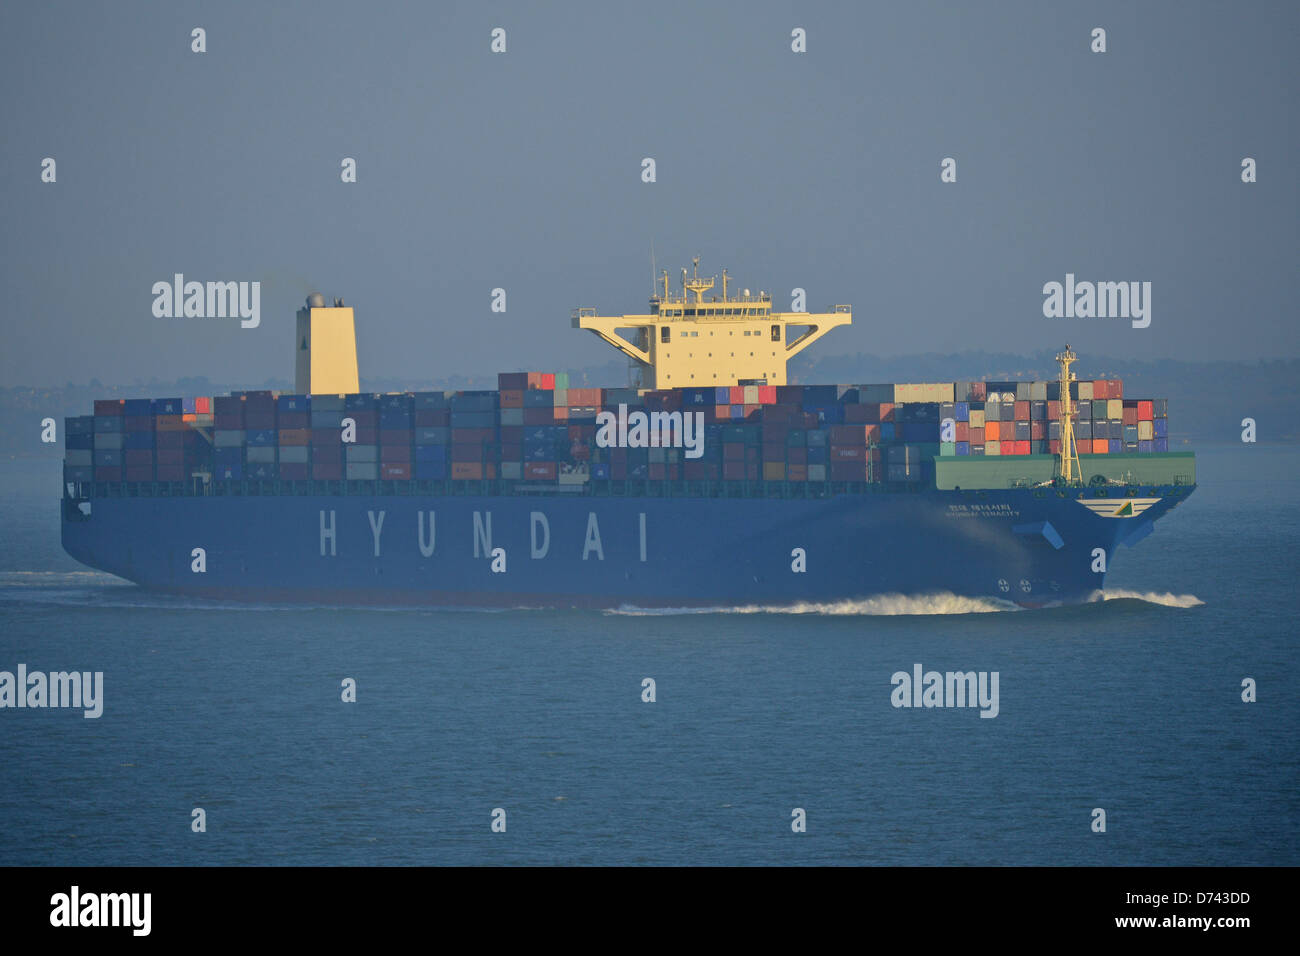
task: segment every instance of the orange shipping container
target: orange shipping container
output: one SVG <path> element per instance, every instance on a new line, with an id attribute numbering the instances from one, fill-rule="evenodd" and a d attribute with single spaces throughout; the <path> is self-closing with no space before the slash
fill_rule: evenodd
<path id="1" fill-rule="evenodd" d="M 282 446 L 304 446 L 310 444 L 310 439 L 311 433 L 310 429 L 283 429 L 278 432 L 278 444 Z"/>
<path id="2" fill-rule="evenodd" d="M 154 430 L 159 431 L 180 431 L 185 429 L 182 415 L 160 415 L 155 417 Z"/>
<path id="3" fill-rule="evenodd" d="M 508 389 L 504 389 L 499 392 L 499 404 L 501 408 L 523 408 L 523 390 Z"/>
<path id="4" fill-rule="evenodd" d="M 483 478 L 483 467 L 480 463 L 458 462 L 453 462 L 451 466 L 451 477 L 455 480 L 474 480 Z"/>
<path id="5" fill-rule="evenodd" d="M 769 481 L 781 481 L 785 480 L 786 474 L 785 472 L 786 466 L 784 462 L 765 462 L 763 466 L 763 479 Z"/>
<path id="6" fill-rule="evenodd" d="M 1104 439 L 1096 439 L 1092 441 L 1092 454 L 1107 454 L 1109 445 L 1108 441 Z"/>

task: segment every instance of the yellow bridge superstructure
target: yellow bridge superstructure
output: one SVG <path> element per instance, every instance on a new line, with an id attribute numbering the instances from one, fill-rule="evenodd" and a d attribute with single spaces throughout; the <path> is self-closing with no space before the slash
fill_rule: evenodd
<path id="1" fill-rule="evenodd" d="M 852 323 L 850 305 L 835 305 L 830 313 L 773 312 L 769 293 L 751 294 L 746 288 L 739 296 L 728 292 L 729 277 L 724 269 L 721 278 L 721 295 L 705 296 L 716 284 L 716 277 L 699 277 L 697 256 L 691 277 L 683 267 L 681 292 L 671 291 L 666 270 L 656 282 L 663 284 L 649 300 L 650 313 L 613 316 L 599 316 L 594 308 L 579 308 L 572 312 L 572 327 L 589 330 L 631 359 L 639 387 L 657 389 L 748 384 L 785 385 L 787 361 L 833 329 Z M 787 336 L 788 327 L 804 330 L 791 340 Z"/>

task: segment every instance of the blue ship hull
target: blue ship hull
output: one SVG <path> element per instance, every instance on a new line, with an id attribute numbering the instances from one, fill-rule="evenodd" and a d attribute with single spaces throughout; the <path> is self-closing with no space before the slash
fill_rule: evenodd
<path id="1" fill-rule="evenodd" d="M 1085 601 L 1104 585 L 1104 570 L 1120 545 L 1133 545 L 1150 533 L 1155 521 L 1189 494 L 1195 486 L 1169 486 L 1108 493 L 1027 489 L 846 494 L 825 498 L 610 497 L 571 495 L 97 497 L 87 502 L 64 500 L 62 540 L 66 552 L 82 563 L 158 591 L 240 601 L 344 604 L 597 607 L 772 606 L 857 600 L 885 594 L 993 597 L 1029 606 Z"/>

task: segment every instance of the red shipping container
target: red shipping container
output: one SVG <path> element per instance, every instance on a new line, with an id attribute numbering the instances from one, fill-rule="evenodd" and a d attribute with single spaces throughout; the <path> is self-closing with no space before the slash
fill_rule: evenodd
<path id="1" fill-rule="evenodd" d="M 117 400 L 95 400 L 93 404 L 93 412 L 95 416 L 108 417 L 124 416 L 124 400 L 119 399 Z"/>
<path id="2" fill-rule="evenodd" d="M 769 426 L 776 424 L 791 424 L 801 417 L 801 409 L 796 405 L 787 405 L 775 404 L 763 406 L 761 418 L 765 432 Z"/>
<path id="3" fill-rule="evenodd" d="M 338 443 L 331 444 L 313 444 L 311 454 L 313 462 L 326 463 L 341 463 L 343 459 L 343 445 Z"/>
<path id="4" fill-rule="evenodd" d="M 665 465 L 662 463 L 650 463 L 648 466 L 648 478 L 651 480 L 664 480 L 666 476 L 665 473 Z"/>
<path id="5" fill-rule="evenodd" d="M 729 404 L 744 404 L 744 386 L 729 386 Z"/>
<path id="6" fill-rule="evenodd" d="M 174 449 L 159 449 L 154 453 L 156 464 L 160 466 L 167 465 L 180 465 L 184 463 L 184 450 L 180 448 Z"/>
<path id="7" fill-rule="evenodd" d="M 770 405 L 776 403 L 776 386 L 758 386 L 759 390 L 758 395 L 760 405 Z"/>
<path id="8" fill-rule="evenodd" d="M 158 449 L 179 449 L 183 447 L 188 437 L 197 438 L 197 434 L 193 432 L 163 432 L 155 433 L 155 447 Z"/>
<path id="9" fill-rule="evenodd" d="M 851 461 L 864 462 L 866 459 L 866 449 L 864 445 L 855 445 L 851 446 L 830 446 L 830 458 L 832 463 L 846 461 Z"/>
<path id="10" fill-rule="evenodd" d="M 553 407 L 537 408 L 526 408 L 523 409 L 523 419 L 524 425 L 543 425 L 552 424 L 555 420 L 555 412 L 559 410 Z M 565 414 L 565 419 L 567 419 L 567 406 L 564 410 Z"/>
<path id="11" fill-rule="evenodd" d="M 713 423 L 730 421 L 730 405 L 716 405 L 708 407 L 710 410 L 708 420 Z"/>
<path id="12" fill-rule="evenodd" d="M 151 467 L 154 462 L 154 452 L 150 449 L 125 449 L 123 459 L 125 466 L 146 466 Z"/>
<path id="13" fill-rule="evenodd" d="M 94 470 L 95 481 L 118 481 L 122 480 L 122 470 L 120 466 L 96 466 Z"/>
<path id="14" fill-rule="evenodd" d="M 530 380 L 535 373 L 521 372 L 508 373 L 502 372 L 498 374 L 498 390 L 503 393 L 507 390 L 523 390 L 529 388 Z"/>
<path id="15" fill-rule="evenodd" d="M 753 481 L 757 481 L 760 475 L 760 464 L 756 462 L 747 462 L 745 466 L 745 474 L 746 480 Z"/>
<path id="16" fill-rule="evenodd" d="M 745 480 L 746 476 L 746 466 L 744 462 L 727 460 L 723 464 L 723 479 L 736 481 Z"/>
<path id="17" fill-rule="evenodd" d="M 970 401 L 977 402 L 981 402 L 986 400 L 986 382 L 971 382 Z"/>
<path id="18" fill-rule="evenodd" d="M 762 460 L 765 462 L 784 462 L 786 459 L 786 446 L 784 441 L 778 442 L 769 442 L 765 441 L 762 446 Z"/>
<path id="19" fill-rule="evenodd" d="M 557 406 L 552 409 L 553 418 L 554 416 L 554 422 L 567 421 L 569 417 L 569 408 L 566 406 Z"/>
<path id="20" fill-rule="evenodd" d="M 747 465 L 752 464 L 756 465 L 760 462 L 761 450 L 761 446 L 757 445 L 745 445 L 745 461 Z"/>
<path id="21" fill-rule="evenodd" d="M 387 462 L 381 464 L 379 472 L 381 480 L 410 480 L 411 476 L 411 466 L 409 462 L 405 463 L 399 463 Z M 284 466 L 282 464 L 281 469 L 281 477 L 286 477 L 283 473 Z"/>
<path id="22" fill-rule="evenodd" d="M 543 390 L 554 390 L 555 386 L 555 373 L 541 373 L 538 387 Z"/>
<path id="23" fill-rule="evenodd" d="M 1060 454 L 1061 450 L 1061 441 L 1058 439 L 1049 440 L 1049 450 L 1051 454 Z M 1082 453 L 1085 451 L 1081 446 L 1078 450 Z M 1078 444 L 1082 445 L 1082 443 L 1076 443 Z"/>
<path id="24" fill-rule="evenodd" d="M 309 445 L 311 438 L 311 431 L 308 429 L 281 429 L 277 434 L 277 441 L 280 446 L 300 446 Z"/>
<path id="25" fill-rule="evenodd" d="M 843 406 L 844 420 L 846 424 L 862 424 L 875 422 L 873 407 L 869 405 L 849 403 Z"/>
<path id="26" fill-rule="evenodd" d="M 807 464 L 796 464 L 792 463 L 787 468 L 789 481 L 806 482 L 808 478 Z"/>
<path id="27" fill-rule="evenodd" d="M 1108 399 L 1123 399 L 1123 382 L 1119 379 L 1109 380 Z"/>
<path id="28" fill-rule="evenodd" d="M 1026 401 L 1016 401 L 1014 404 L 1014 417 L 1016 421 L 1028 421 L 1030 418 L 1030 402 Z"/>
<path id="29" fill-rule="evenodd" d="M 483 470 L 482 465 L 474 462 L 453 461 L 451 465 L 451 478 L 454 480 L 475 480 L 482 479 L 483 475 Z"/>
<path id="30" fill-rule="evenodd" d="M 311 465 L 311 470 L 312 478 L 316 480 L 342 480 L 342 462 L 323 462 L 316 458 Z"/>
<path id="31" fill-rule="evenodd" d="M 626 480 L 627 476 L 627 466 L 625 461 L 613 462 L 610 463 L 610 477 L 614 480 Z"/>
<path id="32" fill-rule="evenodd" d="M 499 408 L 523 408 L 523 389 L 502 389 L 499 393 Z"/>
<path id="33" fill-rule="evenodd" d="M 176 464 L 156 467 L 155 472 L 155 480 L 160 481 L 181 481 L 185 480 L 185 469 L 183 465 Z"/>
<path id="34" fill-rule="evenodd" d="M 500 431 L 500 439 L 502 443 L 517 444 L 522 443 L 524 430 L 523 426 L 501 426 Z"/>
<path id="35" fill-rule="evenodd" d="M 743 462 L 745 459 L 745 445 L 742 443 L 730 442 L 724 442 L 723 447 L 723 457 L 725 461 L 738 461 Z"/>
<path id="36" fill-rule="evenodd" d="M 255 412 L 247 409 L 244 416 L 244 427 L 249 430 L 274 430 L 276 426 L 276 417 L 274 411 L 266 412 Z"/>
<path id="37" fill-rule="evenodd" d="M 1134 407 L 1124 407 L 1122 410 L 1122 420 L 1124 425 L 1129 426 L 1136 426 L 1138 423 L 1138 408 Z"/>
<path id="38" fill-rule="evenodd" d="M 522 443 L 503 443 L 500 446 L 500 457 L 503 462 L 518 462 L 523 460 L 523 447 Z"/>
<path id="39" fill-rule="evenodd" d="M 1047 422 L 1040 420 L 1036 420 L 1030 422 L 1030 434 L 1031 440 L 1047 440 Z"/>
<path id="40" fill-rule="evenodd" d="M 1141 400 L 1137 402 L 1138 416 L 1138 421 L 1153 421 L 1153 402 L 1150 400 Z"/>
<path id="41" fill-rule="evenodd" d="M 324 445 L 337 445 L 341 443 L 342 432 L 342 428 L 315 428 L 310 430 L 310 443 L 315 446 Z"/>
<path id="42" fill-rule="evenodd" d="M 195 397 L 195 410 L 197 415 L 207 415 L 212 414 L 212 401 L 211 397 Z"/>
<path id="43" fill-rule="evenodd" d="M 146 432 L 155 430 L 155 419 L 151 416 L 125 416 L 123 423 L 123 430 L 127 432 Z"/>
<path id="44" fill-rule="evenodd" d="M 411 459 L 411 447 L 408 445 L 380 445 L 380 462 L 383 464 L 389 464 L 410 463 Z"/>
<path id="45" fill-rule="evenodd" d="M 784 444 L 787 436 L 792 429 L 792 425 L 776 422 L 765 422 L 762 427 L 762 437 L 764 442 L 772 442 Z M 771 406 L 777 408 L 782 406 Z"/>
<path id="46" fill-rule="evenodd" d="M 845 424 L 847 425 L 831 425 L 829 440 L 831 445 L 852 445 L 861 444 L 865 446 L 867 440 L 865 426 L 859 425 Z"/>
<path id="47" fill-rule="evenodd" d="M 124 470 L 124 480 L 130 482 L 152 482 L 154 478 L 153 468 L 151 464 L 149 465 L 126 466 Z"/>
<path id="48" fill-rule="evenodd" d="M 787 451 L 787 461 L 792 465 L 806 465 L 807 461 L 807 448 L 803 446 L 789 448 Z"/>
<path id="49" fill-rule="evenodd" d="M 955 422 L 955 436 L 954 440 L 958 442 L 965 442 L 969 441 L 970 428 L 968 422 Z"/>
<path id="50" fill-rule="evenodd" d="M 374 427 L 364 427 L 358 426 L 355 431 L 355 439 L 354 444 L 359 444 L 363 445 L 372 444 L 378 444 L 378 429 Z"/>
<path id="51" fill-rule="evenodd" d="M 762 408 L 762 404 L 745 404 L 741 406 L 743 410 L 742 413 L 745 419 L 752 419 L 757 420 Z"/>
<path id="52" fill-rule="evenodd" d="M 451 433 L 451 443 L 456 444 L 486 444 L 495 441 L 494 429 L 489 428 L 452 428 Z"/>
<path id="53" fill-rule="evenodd" d="M 351 418 L 358 427 L 367 427 L 378 428 L 378 411 L 373 409 L 363 409 L 359 410 L 347 410 L 342 413 L 344 419 Z M 246 411 L 246 418 L 249 416 Z M 250 428 L 254 426 L 249 425 Z"/>
<path id="54" fill-rule="evenodd" d="M 1031 442 L 1028 440 L 1014 441 L 1014 454 L 1019 455 L 1027 455 L 1031 453 Z"/>
<path id="55" fill-rule="evenodd" d="M 683 464 L 683 474 L 685 479 L 693 481 L 708 480 L 717 480 L 719 476 L 719 470 L 718 463 L 710 461 L 687 460 Z"/>
<path id="56" fill-rule="evenodd" d="M 1048 420 L 1059 420 L 1061 413 L 1061 402 L 1049 400 L 1047 403 L 1047 416 Z"/>

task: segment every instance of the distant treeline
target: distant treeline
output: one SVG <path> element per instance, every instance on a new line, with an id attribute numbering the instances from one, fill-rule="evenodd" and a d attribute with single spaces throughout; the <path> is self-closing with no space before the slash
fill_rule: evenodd
<path id="1" fill-rule="evenodd" d="M 1244 417 L 1255 419 L 1259 441 L 1294 441 L 1300 439 L 1296 409 L 1300 399 L 1300 358 L 1252 362 L 1147 362 L 1091 357 L 1075 366 L 1079 378 L 1123 378 L 1126 397 L 1169 398 L 1170 435 L 1173 441 L 1239 441 Z M 264 389 L 292 391 L 289 380 L 224 384 L 197 377 L 126 385 L 105 385 L 94 379 L 87 385 L 0 388 L 0 454 L 60 456 L 63 417 L 91 414 L 94 399 L 220 395 L 235 390 Z M 1031 356 L 980 352 L 884 358 L 868 354 L 796 357 L 788 366 L 793 384 L 968 381 L 972 380 L 1052 380 L 1058 371 L 1050 351 Z M 363 379 L 364 389 L 375 392 L 496 388 L 496 374 L 458 375 L 435 380 Z M 616 361 L 568 371 L 573 384 L 582 386 L 626 386 L 627 366 Z M 49 416 L 59 424 L 59 443 L 42 445 L 40 421 Z"/>

